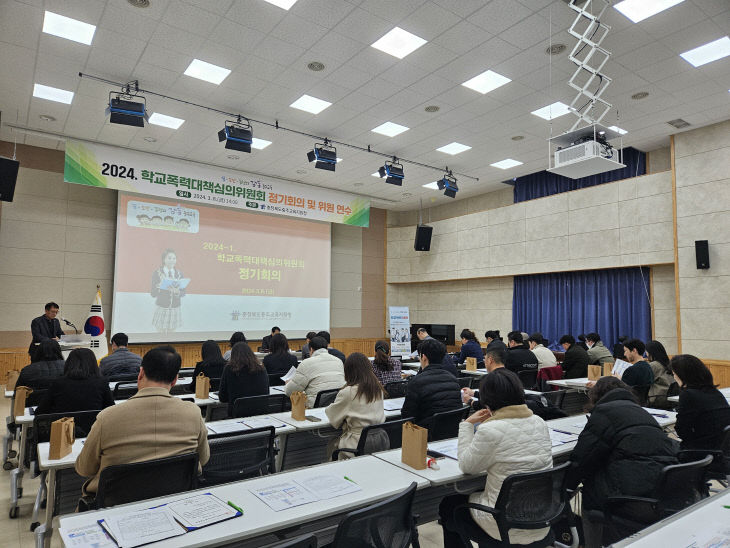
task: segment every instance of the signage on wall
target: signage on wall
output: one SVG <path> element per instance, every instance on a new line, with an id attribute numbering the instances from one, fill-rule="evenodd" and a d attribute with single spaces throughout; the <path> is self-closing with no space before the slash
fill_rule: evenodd
<path id="1" fill-rule="evenodd" d="M 125 149 L 100 144 L 67 140 L 65 154 L 64 181 L 73 183 L 222 206 L 256 212 L 366 227 L 369 223 L 370 200 L 338 191 L 308 186 L 271 178 L 264 178 L 236 171 Z"/>
<path id="2" fill-rule="evenodd" d="M 409 307 L 403 307 L 389 306 L 391 355 L 407 355 L 411 353 L 411 339 L 410 328 Z"/>

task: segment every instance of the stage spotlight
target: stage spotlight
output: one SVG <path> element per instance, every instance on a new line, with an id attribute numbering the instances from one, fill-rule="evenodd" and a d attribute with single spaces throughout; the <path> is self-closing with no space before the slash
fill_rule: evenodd
<path id="1" fill-rule="evenodd" d="M 329 145 L 329 142 L 326 138 L 324 143 L 316 143 L 313 148 L 314 149 L 306 154 L 309 162 L 315 161 L 315 168 L 331 171 L 335 171 L 337 160 L 336 147 Z"/>
<path id="2" fill-rule="evenodd" d="M 437 181 L 437 185 L 439 190 L 444 190 L 444 195 L 449 197 L 454 198 L 459 189 L 458 188 L 456 179 L 451 172 L 447 172 L 441 180 Z"/>
<path id="3" fill-rule="evenodd" d="M 379 168 L 378 172 L 381 178 L 386 177 L 385 183 L 402 186 L 404 178 L 404 172 L 402 164 L 398 163 L 396 158 L 394 157 L 392 162 L 386 161 L 384 165 Z"/>
<path id="4" fill-rule="evenodd" d="M 109 103 L 107 111 L 110 117 L 110 123 L 139 127 L 144 127 L 144 121 L 147 117 L 145 98 L 140 96 L 121 93 L 110 92 L 109 97 Z M 140 100 L 142 102 L 132 101 L 132 98 Z"/>
<path id="5" fill-rule="evenodd" d="M 236 122 L 227 120 L 223 128 L 218 133 L 219 142 L 225 141 L 225 148 L 250 153 L 251 151 L 251 146 L 253 139 L 253 131 L 250 122 L 243 122 L 240 116 Z"/>

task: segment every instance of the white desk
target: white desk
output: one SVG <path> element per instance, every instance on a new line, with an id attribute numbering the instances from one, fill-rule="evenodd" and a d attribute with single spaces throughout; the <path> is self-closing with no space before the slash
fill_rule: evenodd
<path id="1" fill-rule="evenodd" d="M 20 431 L 20 438 L 18 454 L 18 464 L 17 468 L 12 470 L 10 474 L 10 515 L 17 518 L 18 508 L 18 501 L 22 496 L 22 482 L 24 474 L 24 463 L 28 433 L 34 417 L 31 413 L 31 408 L 26 407 L 22 416 L 15 416 L 15 422 L 17 427 Z"/>
<path id="2" fill-rule="evenodd" d="M 723 388 L 719 389 L 721 393 L 725 396 L 725 397 L 730 403 L 730 387 L 725 387 L 727 388 Z M 678 403 L 679 399 L 679 396 L 672 396 L 667 398 L 667 401 L 671 402 Z"/>
<path id="3" fill-rule="evenodd" d="M 576 378 L 572 379 L 568 379 L 552 380 L 547 381 L 547 384 L 564 388 L 582 391 L 587 391 L 588 389 L 587 383 L 590 382 L 587 378 Z"/>
<path id="4" fill-rule="evenodd" d="M 488 374 L 488 370 L 485 368 L 479 368 L 475 370 L 467 370 L 465 369 L 460 371 L 464 374 L 480 377 L 484 375 Z"/>
<path id="5" fill-rule="evenodd" d="M 128 512 L 147 508 L 199 492 L 210 492 L 225 501 L 232 501 L 244 509 L 244 516 L 197 530 L 181 536 L 148 545 L 163 548 L 217 546 L 234 542 L 250 546 L 260 546 L 268 544 L 263 538 L 276 532 L 283 533 L 290 538 L 302 534 L 296 529 L 303 525 L 316 528 L 316 522 L 344 514 L 349 511 L 378 501 L 402 492 L 414 481 L 421 488 L 429 487 L 429 483 L 426 479 L 389 464 L 373 456 L 364 457 L 329 463 L 289 472 L 227 484 L 181 495 L 165 497 L 76 515 L 68 515 L 60 517 L 60 527 L 66 530 L 93 524 L 99 519 Z M 275 512 L 248 490 L 263 487 L 277 482 L 307 477 L 323 473 L 346 476 L 361 487 L 362 491 Z M 277 540 L 269 536 L 269 542 Z M 379 481 L 372 481 L 376 476 Z"/>

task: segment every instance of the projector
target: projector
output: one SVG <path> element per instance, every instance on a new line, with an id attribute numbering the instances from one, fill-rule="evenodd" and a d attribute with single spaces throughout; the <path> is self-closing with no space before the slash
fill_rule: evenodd
<path id="1" fill-rule="evenodd" d="M 615 150 L 606 139 L 614 137 L 613 132 L 596 125 L 562 135 L 551 139 L 551 143 L 558 146 L 554 153 L 552 167 L 548 169 L 549 172 L 575 179 L 581 178 L 625 167 L 623 163 L 614 159 Z"/>

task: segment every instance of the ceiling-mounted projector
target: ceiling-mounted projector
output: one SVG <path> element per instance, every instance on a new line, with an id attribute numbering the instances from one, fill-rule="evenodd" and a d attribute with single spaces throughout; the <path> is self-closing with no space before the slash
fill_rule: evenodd
<path id="1" fill-rule="evenodd" d="M 622 162 L 621 146 L 616 150 L 608 141 L 622 136 L 618 133 L 598 124 L 594 124 L 577 130 L 571 131 L 550 139 L 551 149 L 550 166 L 547 171 L 573 179 L 581 178 L 626 167 Z"/>

